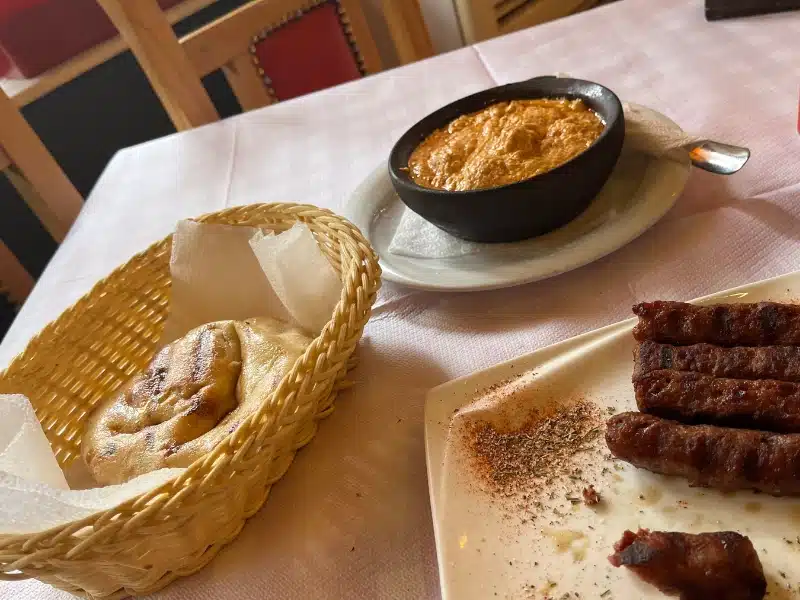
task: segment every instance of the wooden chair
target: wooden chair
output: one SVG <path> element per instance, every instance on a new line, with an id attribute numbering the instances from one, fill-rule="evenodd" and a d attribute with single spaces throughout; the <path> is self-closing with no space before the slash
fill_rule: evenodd
<path id="1" fill-rule="evenodd" d="M 34 281 L 32 277 L 2 240 L 0 240 L 0 295 L 6 296 L 11 303 L 18 306 L 22 304 L 27 297 L 34 285 Z M 0 332 L 0 339 L 2 339 L 2 332 Z"/>
<path id="2" fill-rule="evenodd" d="M 427 58 L 434 55 L 433 45 L 421 10 L 419 0 L 383 0 L 383 9 L 387 25 L 401 63 L 406 64 Z"/>
<path id="3" fill-rule="evenodd" d="M 0 90 L 0 171 L 4 173 L 46 229 L 56 241 L 62 241 L 83 206 L 83 199 L 36 134 L 9 98 Z M 15 303 L 23 303 L 33 285 L 33 279 L 5 244 L 0 239 L 0 292 L 6 295 Z"/>
<path id="4" fill-rule="evenodd" d="M 98 0 L 132 50 L 177 129 L 184 130 L 219 120 L 219 116 L 201 81 L 202 77 L 219 69 L 223 71 L 243 110 L 249 110 L 379 71 L 383 66 L 358 0 L 255 0 L 178 40 L 155 0 Z M 406 62 L 432 55 L 433 51 L 417 0 L 384 0 L 389 28 L 401 59 Z M 298 43 L 297 32 L 301 22 L 314 31 L 313 42 Z M 314 72 L 309 81 L 297 84 L 296 72 Z"/>

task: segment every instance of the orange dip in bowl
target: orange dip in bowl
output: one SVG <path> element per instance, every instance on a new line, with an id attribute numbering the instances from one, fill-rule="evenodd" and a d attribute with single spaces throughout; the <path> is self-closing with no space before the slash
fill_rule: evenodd
<path id="1" fill-rule="evenodd" d="M 408 161 L 409 177 L 421 187 L 454 191 L 478 190 L 512 184 L 549 171 L 568 161 L 589 147 L 601 134 L 605 127 L 603 120 L 581 100 L 549 99 L 523 99 L 496 103 L 480 111 L 458 117 L 446 127 L 435 131 L 414 149 Z"/>

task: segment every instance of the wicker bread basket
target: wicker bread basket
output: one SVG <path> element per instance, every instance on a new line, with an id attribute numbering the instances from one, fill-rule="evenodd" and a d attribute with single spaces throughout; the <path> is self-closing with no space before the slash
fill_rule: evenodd
<path id="1" fill-rule="evenodd" d="M 255 226 L 280 232 L 300 221 L 308 225 L 321 248 L 342 278 L 343 292 L 330 321 L 256 413 L 241 423 L 212 453 L 192 464 L 181 476 L 118 507 L 47 531 L 29 535 L 0 535 L 0 578 L 8 580 L 34 578 L 72 593 L 93 598 L 119 598 L 156 591 L 177 578 L 199 570 L 239 533 L 246 519 L 260 508 L 272 486 L 287 470 L 297 450 L 312 439 L 319 419 L 330 413 L 380 285 L 380 270 L 373 250 L 353 225 L 328 211 L 307 205 L 263 204 L 229 209 L 201 217 L 200 222 Z M 92 408 L 148 362 L 155 352 L 169 306 L 171 236 L 135 256 L 97 284 L 90 292 L 39 333 L 0 376 L 0 393 L 23 393 L 31 400 L 61 467 L 65 468 L 78 458 L 83 421 Z"/>

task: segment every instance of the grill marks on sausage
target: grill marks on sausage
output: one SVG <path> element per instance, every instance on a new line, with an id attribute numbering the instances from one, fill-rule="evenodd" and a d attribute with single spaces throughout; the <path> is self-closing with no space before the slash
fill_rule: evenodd
<path id="1" fill-rule="evenodd" d="M 777 495 L 800 495 L 800 347 L 800 306 L 771 303 L 708 306 L 704 307 L 677 302 L 656 301 L 636 305 L 633 310 L 640 318 L 633 335 L 641 342 L 636 352 L 633 383 L 639 410 L 645 414 L 625 413 L 609 420 L 606 441 L 614 455 L 639 467 L 660 473 L 685 477 L 693 484 L 726 490 L 753 489 Z"/>
<path id="2" fill-rule="evenodd" d="M 636 305 L 633 310 L 640 318 L 633 335 L 641 342 L 636 352 L 633 382 L 638 408 L 643 412 L 689 424 L 709 424 L 786 433 L 800 433 L 800 347 L 793 344 L 800 344 L 800 306 L 772 303 L 698 306 L 677 302 L 656 301 Z"/>
<path id="3" fill-rule="evenodd" d="M 694 486 L 710 487 L 726 491 L 750 489 L 778 496 L 800 496 L 800 434 L 779 434 L 706 425 L 686 425 L 647 414 L 629 412 L 616 415 L 607 422 L 606 442 L 613 455 L 638 467 L 658 473 L 684 477 Z"/>
<path id="4" fill-rule="evenodd" d="M 800 345 L 800 306 L 765 302 L 754 304 L 743 304 L 704 306 L 697 306 L 680 302 L 654 301 L 635 305 L 632 310 L 640 319 L 634 330 L 634 337 L 639 341 L 649 340 L 676 345 L 689 345 L 703 342 L 724 346 Z"/>
<path id="5" fill-rule="evenodd" d="M 659 366 L 655 368 L 671 369 L 673 365 L 673 356 L 672 347 L 663 345 L 660 348 L 660 354 L 658 362 L 656 364 Z M 641 349 L 637 353 L 637 357 L 641 353 Z M 646 342 L 653 345 L 653 342 Z"/>
<path id="6" fill-rule="evenodd" d="M 800 346 L 722 347 L 706 343 L 700 343 L 687 346 L 677 346 L 646 340 L 641 342 L 636 351 L 635 360 L 634 378 L 657 370 L 668 369 L 701 373 L 716 377 L 738 379 L 771 379 L 790 382 L 800 383 Z"/>
<path id="7" fill-rule="evenodd" d="M 613 455 L 640 468 L 665 475 L 684 477 L 692 485 L 728 491 L 753 490 L 779 496 L 800 496 L 800 347 L 800 306 L 767 303 L 700 307 L 677 302 L 657 301 L 635 305 L 633 312 L 640 317 L 633 334 L 640 344 L 635 353 L 633 384 L 640 413 L 630 412 L 616 415 L 607 422 L 606 443 Z M 750 540 L 735 532 L 692 534 L 673 532 L 651 532 L 642 528 L 636 533 L 626 531 L 609 560 L 615 566 L 625 566 L 663 592 L 687 600 L 722 598 L 729 600 L 762 600 L 767 588 L 761 564 Z"/>
<path id="8" fill-rule="evenodd" d="M 737 600 L 761 600 L 765 595 L 767 586 L 761 563 L 751 541 L 746 537 L 732 531 L 692 534 L 677 532 L 653 532 L 641 528 L 637 533 L 625 531 L 621 540 L 614 545 L 615 553 L 608 558 L 614 567 L 624 566 L 635 572 L 637 576 L 669 595 L 677 595 L 683 600 L 701 600 L 716 599 Z"/>
<path id="9" fill-rule="evenodd" d="M 644 374 L 634 375 L 633 382 L 638 407 L 640 411 L 687 423 L 704 423 L 791 433 L 800 433 L 800 384 L 773 380 L 752 380 L 721 378 L 699 373 L 660 369 Z"/>

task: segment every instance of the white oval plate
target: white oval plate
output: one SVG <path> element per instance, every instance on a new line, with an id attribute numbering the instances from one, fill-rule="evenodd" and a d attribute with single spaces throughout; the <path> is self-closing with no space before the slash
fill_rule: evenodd
<path id="1" fill-rule="evenodd" d="M 504 288 L 540 280 L 578 268 L 605 256 L 630 242 L 653 225 L 672 207 L 685 186 L 690 170 L 688 154 L 684 163 L 664 158 L 658 159 L 624 149 L 622 154 L 609 180 L 587 210 L 567 225 L 549 234 L 513 244 L 481 244 L 477 253 L 445 258 L 420 258 L 389 253 L 389 247 L 395 231 L 406 208 L 394 191 L 385 163 L 375 169 L 353 193 L 347 202 L 344 213 L 365 235 L 379 255 L 384 277 L 388 280 L 421 289 L 444 291 L 472 291 Z M 678 125 L 656 111 L 652 112 L 680 132 Z"/>

